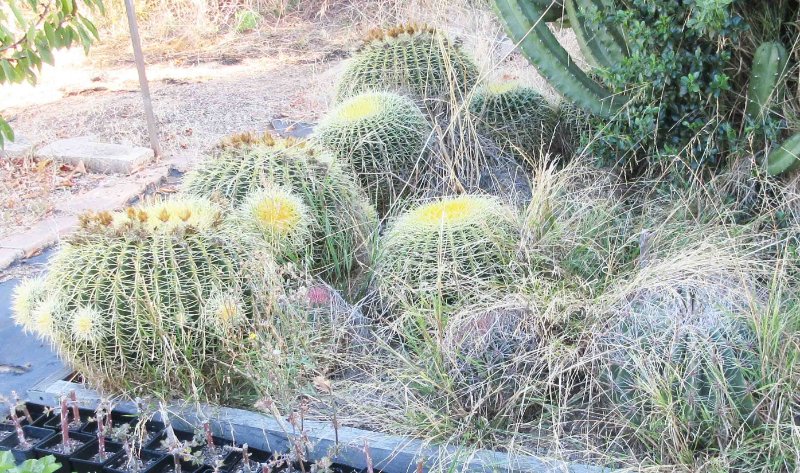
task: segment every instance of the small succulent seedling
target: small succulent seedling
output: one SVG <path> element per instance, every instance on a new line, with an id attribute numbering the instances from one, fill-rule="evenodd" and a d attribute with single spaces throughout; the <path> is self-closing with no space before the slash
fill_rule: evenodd
<path id="1" fill-rule="evenodd" d="M 14 427 L 16 435 L 17 435 L 18 443 L 22 450 L 28 449 L 32 446 L 25 436 L 23 428 L 21 419 L 17 416 L 17 412 L 16 405 L 8 399 L 2 396 L 1 400 L 7 404 L 9 408 L 9 417 Z"/>

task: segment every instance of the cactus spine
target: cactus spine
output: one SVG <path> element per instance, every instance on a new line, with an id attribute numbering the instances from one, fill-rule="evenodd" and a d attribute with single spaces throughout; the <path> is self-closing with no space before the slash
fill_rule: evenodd
<path id="1" fill-rule="evenodd" d="M 200 165 L 187 176 L 183 190 L 186 194 L 225 200 L 233 207 L 239 207 L 248 195 L 260 189 L 277 186 L 288 189 L 302 199 L 308 209 L 313 249 L 313 259 L 310 270 L 335 285 L 345 284 L 347 279 L 369 262 L 368 244 L 377 225 L 377 217 L 359 186 L 330 153 L 322 152 L 304 143 L 266 137 L 254 139 L 237 137 L 225 141 L 215 156 Z"/>
<path id="2" fill-rule="evenodd" d="M 522 52 L 537 68 L 542 75 L 563 95 L 574 103 L 598 116 L 609 117 L 619 110 L 627 99 L 619 95 L 614 94 L 590 78 L 579 68 L 549 29 L 546 23 L 539 21 L 542 12 L 534 3 L 520 0 L 495 0 L 495 8 L 505 25 L 509 35 L 520 47 Z"/>
<path id="3" fill-rule="evenodd" d="M 633 313 L 610 332 L 613 341 L 607 373 L 610 384 L 609 394 L 619 410 L 636 429 L 637 435 L 647 443 L 658 443 L 666 436 L 679 437 L 691 447 L 700 448 L 725 440 L 730 432 L 756 422 L 754 415 L 755 403 L 749 381 L 758 368 L 758 356 L 753 351 L 755 336 L 745 323 L 728 314 L 694 314 L 684 317 L 674 317 L 661 313 L 653 314 Z"/>
<path id="4" fill-rule="evenodd" d="M 748 90 L 748 99 L 746 109 L 746 116 L 752 120 L 761 120 L 768 111 L 769 102 L 779 98 L 783 89 L 783 79 L 788 60 L 788 55 L 784 46 L 777 42 L 765 42 L 758 47 L 754 56 Z"/>
<path id="5" fill-rule="evenodd" d="M 202 386 L 207 394 L 225 392 L 231 382 L 229 365 L 249 331 L 239 329 L 241 322 L 251 322 L 271 309 L 264 299 L 255 300 L 267 294 L 277 296 L 281 289 L 277 270 L 268 257 L 230 237 L 222 223 L 220 209 L 208 200 L 193 198 L 154 203 L 113 213 L 104 212 L 82 216 L 80 228 L 53 260 L 46 281 L 47 290 L 54 300 L 42 300 L 33 311 L 33 327 L 43 338 L 51 340 L 65 358 L 93 380 L 109 388 L 132 388 L 187 395 L 196 393 L 195 386 Z"/>
<path id="6" fill-rule="evenodd" d="M 533 88 L 520 86 L 512 82 L 488 85 L 477 90 L 470 102 L 470 112 L 477 117 L 480 130 L 493 139 L 500 148 L 525 159 L 537 158 L 549 150 L 549 144 L 553 140 L 556 117 L 556 112 L 544 98 Z"/>

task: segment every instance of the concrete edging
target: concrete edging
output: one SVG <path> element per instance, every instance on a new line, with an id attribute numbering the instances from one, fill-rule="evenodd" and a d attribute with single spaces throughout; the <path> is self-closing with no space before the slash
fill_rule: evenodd
<path id="1" fill-rule="evenodd" d="M 367 468 L 363 445 L 368 444 L 374 467 L 386 473 L 415 473 L 421 459 L 424 463 L 423 471 L 430 471 L 434 466 L 456 464 L 463 466 L 451 471 L 511 473 L 533 472 L 542 473 L 609 473 L 614 470 L 594 466 L 566 463 L 562 461 L 484 450 L 469 451 L 455 447 L 431 445 L 418 440 L 341 426 L 338 430 L 339 448 L 331 460 L 357 468 Z M 174 416 L 171 420 L 177 428 L 190 428 L 199 425 L 207 418 L 211 419 L 212 429 L 215 435 L 258 448 L 273 451 L 288 451 L 291 445 L 286 435 L 292 437 L 298 434 L 285 420 L 249 411 L 203 404 L 190 407 L 173 404 L 168 408 Z M 79 384 L 63 381 L 64 372 L 43 381 L 28 391 L 28 397 L 31 401 L 48 405 L 57 405 L 60 397 L 74 389 L 82 405 L 93 409 L 101 399 L 98 393 Z M 308 453 L 310 460 L 319 460 L 334 451 L 336 434 L 330 423 L 306 420 L 304 424 L 306 435 L 312 446 Z M 135 404 L 131 402 L 119 402 L 115 408 L 123 413 L 134 414 L 138 412 Z"/>

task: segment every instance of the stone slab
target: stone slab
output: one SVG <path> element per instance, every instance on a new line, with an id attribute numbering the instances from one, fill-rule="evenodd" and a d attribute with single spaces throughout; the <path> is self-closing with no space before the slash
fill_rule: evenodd
<path id="1" fill-rule="evenodd" d="M 129 174 L 139 169 L 154 159 L 153 149 L 115 144 L 98 142 L 86 137 L 78 137 L 53 142 L 39 149 L 37 153 L 39 157 L 52 159 L 77 165 L 82 161 L 87 171 L 99 173 L 112 173 Z"/>
<path id="2" fill-rule="evenodd" d="M 6 141 L 2 149 L 0 149 L 0 158 L 6 158 L 11 159 L 20 158 L 33 155 L 34 147 L 33 143 L 21 136 L 16 136 L 14 141 Z"/>
<path id="3" fill-rule="evenodd" d="M 57 242 L 62 237 L 72 231 L 77 223 L 77 218 L 73 216 L 53 216 L 40 221 L 24 232 L 13 235 L 0 240 L 0 248 L 23 250 L 25 255 L 30 255 Z"/>
<path id="4" fill-rule="evenodd" d="M 3 270 L 10 266 L 14 263 L 20 258 L 24 256 L 24 251 L 20 249 L 10 248 L 0 248 L 0 270 Z"/>
<path id="5" fill-rule="evenodd" d="M 333 428 L 330 422 L 306 420 L 303 425 L 305 437 L 309 442 L 308 457 L 312 462 L 330 456 L 333 461 L 359 469 L 365 468 L 367 464 L 364 448 L 367 444 L 375 468 L 387 473 L 407 473 L 441 471 L 509 473 L 609 473 L 614 470 L 588 465 L 568 463 L 557 460 L 485 450 L 432 444 L 415 439 L 347 427 Z M 283 452 L 290 449 L 299 433 L 279 414 L 269 415 L 237 409 L 202 404 L 172 403 L 168 407 L 173 425 L 179 429 L 190 430 L 209 418 L 214 435 L 264 450 Z M 98 393 L 79 384 L 63 381 L 70 371 L 66 370 L 44 380 L 28 391 L 30 401 L 50 406 L 55 405 L 60 397 L 74 390 L 83 407 L 94 408 L 102 399 Z M 136 404 L 123 401 L 115 404 L 115 409 L 122 413 L 138 414 Z M 157 412 L 154 419 L 159 420 Z"/>

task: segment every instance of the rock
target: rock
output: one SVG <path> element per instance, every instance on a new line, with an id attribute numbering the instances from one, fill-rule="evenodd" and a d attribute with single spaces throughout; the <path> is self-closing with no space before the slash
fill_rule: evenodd
<path id="1" fill-rule="evenodd" d="M 5 158 L 9 159 L 26 157 L 33 153 L 34 145 L 24 137 L 17 135 L 14 141 L 6 141 L 3 148 L 0 151 L 0 158 Z"/>
<path id="2" fill-rule="evenodd" d="M 82 161 L 88 172 L 103 173 L 113 173 L 130 174 L 154 159 L 154 151 L 148 148 L 96 142 L 87 136 L 56 141 L 39 149 L 37 153 L 39 157 L 52 159 L 78 166 Z"/>

